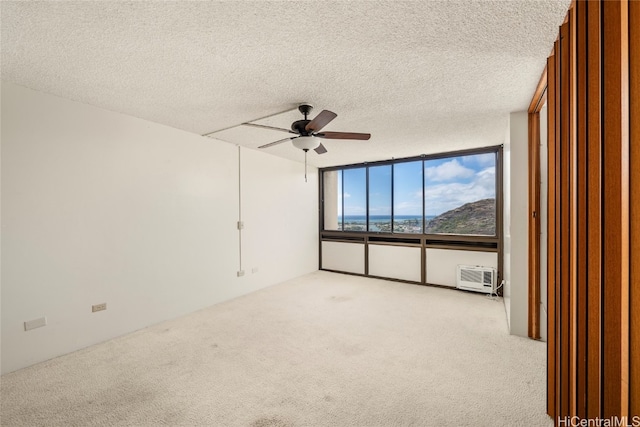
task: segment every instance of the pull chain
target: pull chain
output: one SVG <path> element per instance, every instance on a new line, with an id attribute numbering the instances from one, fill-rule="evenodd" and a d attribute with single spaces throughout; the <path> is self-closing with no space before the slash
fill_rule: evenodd
<path id="1" fill-rule="evenodd" d="M 308 150 L 304 150 L 305 156 L 305 182 L 307 182 L 307 154 Z"/>

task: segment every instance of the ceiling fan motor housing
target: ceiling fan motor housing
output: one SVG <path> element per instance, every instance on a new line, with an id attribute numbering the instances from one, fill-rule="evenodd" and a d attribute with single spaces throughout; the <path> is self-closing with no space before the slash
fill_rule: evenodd
<path id="1" fill-rule="evenodd" d="M 303 136 L 307 135 L 310 133 L 305 129 L 307 125 L 311 120 L 299 120 L 292 123 L 291 129 L 295 132 Z"/>

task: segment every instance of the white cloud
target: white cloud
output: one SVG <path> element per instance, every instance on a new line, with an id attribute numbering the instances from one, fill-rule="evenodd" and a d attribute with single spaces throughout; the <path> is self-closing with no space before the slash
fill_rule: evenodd
<path id="1" fill-rule="evenodd" d="M 425 206 L 427 215 L 438 215 L 449 210 L 456 208 L 464 204 L 488 198 L 495 198 L 495 167 L 490 167 L 482 170 L 476 173 L 473 180 L 468 183 L 459 183 L 457 182 L 445 184 L 429 185 L 425 187 Z"/>
<path id="2" fill-rule="evenodd" d="M 425 168 L 425 179 L 429 181 L 433 181 L 437 182 L 448 181 L 455 179 L 464 179 L 472 177 L 474 174 L 474 170 L 464 167 L 456 158 L 437 166 L 429 167 Z"/>
<path id="3" fill-rule="evenodd" d="M 419 202 L 411 201 L 407 201 L 401 202 L 394 204 L 394 213 L 398 215 L 414 215 L 416 214 L 421 215 L 422 209 L 422 205 L 421 194 Z"/>
<path id="4" fill-rule="evenodd" d="M 347 199 L 345 198 L 350 198 L 351 196 L 351 194 L 345 192 L 343 195 L 344 198 Z"/>
<path id="5" fill-rule="evenodd" d="M 495 153 L 487 153 L 483 154 L 479 154 L 467 156 L 462 157 L 462 163 L 466 165 L 489 166 L 493 166 L 495 163 Z"/>

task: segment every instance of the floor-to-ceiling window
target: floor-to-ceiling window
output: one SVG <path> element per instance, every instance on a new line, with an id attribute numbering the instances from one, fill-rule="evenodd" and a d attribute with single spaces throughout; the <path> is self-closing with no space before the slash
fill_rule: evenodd
<path id="1" fill-rule="evenodd" d="M 465 241 L 464 236 L 486 236 L 497 237 L 498 207 L 497 203 L 499 192 L 497 175 L 499 147 L 493 147 L 469 152 L 457 152 L 416 158 L 386 161 L 363 165 L 322 169 L 323 192 L 321 200 L 323 212 L 322 231 L 365 232 L 381 234 L 415 234 L 460 236 L 460 241 Z"/>
<path id="2" fill-rule="evenodd" d="M 320 170 L 321 202 L 320 231 L 322 268 L 322 247 L 338 250 L 337 242 L 361 245 L 363 250 L 349 246 L 341 246 L 345 250 L 357 252 L 365 267 L 353 266 L 349 271 L 370 276 L 370 267 L 377 271 L 370 258 L 379 259 L 399 250 L 381 249 L 380 245 L 418 249 L 420 274 L 406 280 L 424 283 L 437 281 L 450 283 L 452 279 L 437 279 L 437 271 L 433 268 L 427 273 L 428 254 L 434 260 L 439 257 L 447 257 L 448 251 L 470 251 L 493 253 L 498 274 L 501 269 L 502 219 L 501 146 L 343 166 L 325 168 Z M 376 245 L 372 253 L 370 245 Z M 460 252 L 454 254 L 460 259 Z"/>

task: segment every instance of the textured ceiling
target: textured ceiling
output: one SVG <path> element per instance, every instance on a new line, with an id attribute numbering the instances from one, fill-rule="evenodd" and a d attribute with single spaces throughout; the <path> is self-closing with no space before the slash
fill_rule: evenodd
<path id="1" fill-rule="evenodd" d="M 311 116 L 326 108 L 339 114 L 324 130 L 372 133 L 371 141 L 324 140 L 329 154 L 309 154 L 310 164 L 325 166 L 361 162 L 499 144 L 504 140 L 508 112 L 526 110 L 570 0 L 500 1 L 352 1 L 339 1 L 101 2 L 1 2 L 2 79 L 30 88 L 200 134 L 206 134 L 290 109 L 306 100 L 316 106 Z M 216 133 L 214 137 L 252 148 L 287 136 L 283 133 L 242 126 Z M 303 153 L 287 142 L 264 151 L 302 162 Z M 301 117 L 297 110 L 258 122 L 285 128 Z"/>

